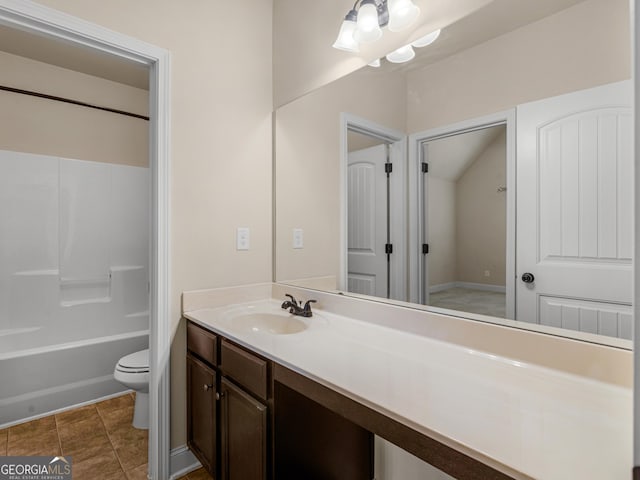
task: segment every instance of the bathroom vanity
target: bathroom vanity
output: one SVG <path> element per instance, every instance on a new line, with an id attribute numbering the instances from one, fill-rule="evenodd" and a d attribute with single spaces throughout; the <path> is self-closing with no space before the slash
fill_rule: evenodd
<path id="1" fill-rule="evenodd" d="M 184 299 L 184 315 L 188 321 L 189 393 L 189 444 L 206 466 L 222 478 L 236 478 L 232 470 L 238 445 L 252 445 L 243 449 L 241 468 L 254 468 L 256 478 L 333 478 L 321 468 L 337 463 L 341 478 L 371 478 L 371 434 L 376 434 L 455 478 L 627 478 L 631 468 L 632 395 L 630 385 L 631 353 L 615 349 L 394 306 L 300 289 L 292 293 L 297 297 L 319 299 L 312 318 L 301 320 L 306 327 L 291 334 L 280 334 L 282 324 L 271 333 L 255 319 L 288 314 L 280 308 L 283 286 L 254 287 L 201 292 Z M 252 435 L 235 444 L 238 423 L 238 417 L 251 424 Z M 353 467 L 353 476 L 345 477 L 345 466 Z M 200 397 L 210 392 L 209 400 Z M 534 335 L 536 348 L 531 348 Z"/>
<path id="2" fill-rule="evenodd" d="M 190 320 L 187 325 L 188 445 L 215 479 L 264 480 L 270 478 L 339 478 L 347 480 L 368 480 L 372 478 L 373 438 L 371 433 L 287 386 L 287 380 L 296 375 L 274 362 L 224 337 L 213 333 Z"/>

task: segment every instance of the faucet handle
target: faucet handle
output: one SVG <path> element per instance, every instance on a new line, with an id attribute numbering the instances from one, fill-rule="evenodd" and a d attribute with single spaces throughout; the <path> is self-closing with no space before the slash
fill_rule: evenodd
<path id="1" fill-rule="evenodd" d="M 296 306 L 300 305 L 299 304 L 299 303 L 293 296 L 289 294 L 285 294 L 285 298 L 286 297 L 290 298 L 291 302 Z"/>
<path id="2" fill-rule="evenodd" d="M 310 303 L 315 303 L 318 301 L 311 299 L 311 300 L 307 300 L 303 308 L 303 312 L 309 316 L 311 316 L 312 315 Z"/>

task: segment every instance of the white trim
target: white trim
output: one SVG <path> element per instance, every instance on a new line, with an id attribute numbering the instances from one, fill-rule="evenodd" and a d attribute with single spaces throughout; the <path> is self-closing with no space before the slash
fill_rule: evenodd
<path id="1" fill-rule="evenodd" d="M 426 265 L 420 248 L 426 235 L 425 215 L 422 198 L 424 192 L 421 172 L 422 154 L 421 144 L 425 142 L 499 125 L 506 125 L 506 190 L 507 201 L 506 224 L 507 233 L 506 246 L 506 318 L 515 319 L 515 261 L 516 233 L 515 229 L 516 173 L 515 148 L 516 121 L 515 108 L 504 111 L 409 135 L 409 264 L 410 268 L 409 277 L 410 290 L 409 301 L 415 303 L 425 303 L 428 292 L 424 287 L 426 283 Z"/>
<path id="2" fill-rule="evenodd" d="M 634 395 L 633 400 L 634 410 L 633 414 L 634 422 L 633 465 L 640 469 L 640 270 L 637 266 L 637 260 L 640 254 L 640 169 L 638 159 L 638 152 L 640 152 L 640 37 L 640 13 L 635 0 L 630 0 L 630 18 L 632 37 L 631 45 L 632 53 L 632 73 L 634 89 L 634 156 L 635 160 L 634 167 L 635 186 L 634 191 L 634 223 L 633 284 L 633 310 L 634 326 L 633 330 L 634 374 Z"/>
<path id="3" fill-rule="evenodd" d="M 454 288 L 457 286 L 457 282 L 450 282 L 446 283 L 433 285 L 429 287 L 429 293 L 435 293 Z"/>
<path id="4" fill-rule="evenodd" d="M 394 212 L 406 212 L 407 197 L 405 193 L 407 182 L 406 153 L 406 135 L 402 132 L 389 128 L 355 115 L 343 112 L 340 115 L 340 252 L 338 284 L 338 290 L 347 291 L 347 256 L 348 244 L 347 191 L 348 131 L 353 131 L 388 142 L 400 148 L 394 157 L 403 160 L 394 164 L 394 175 L 391 175 L 391 188 L 394 205 Z M 391 273 L 392 283 L 391 294 L 393 299 L 400 300 L 406 300 L 408 279 L 407 270 L 407 216 L 391 214 L 391 231 L 394 236 L 394 250 L 393 257 L 395 261 L 391 262 Z"/>
<path id="5" fill-rule="evenodd" d="M 483 291 L 487 291 L 501 293 L 506 293 L 506 286 L 495 285 L 478 283 L 468 282 L 459 282 L 457 281 L 448 283 L 435 285 L 429 287 L 429 292 L 434 293 L 446 290 L 453 288 L 464 288 Z"/>
<path id="6" fill-rule="evenodd" d="M 54 38 L 63 39 L 74 44 L 112 54 L 150 67 L 150 166 L 152 174 L 151 269 L 151 297 L 150 348 L 151 352 L 149 458 L 150 478 L 159 480 L 169 477 L 169 400 L 170 311 L 171 312 L 169 223 L 170 127 L 170 55 L 168 51 L 136 39 L 27 0 L 0 0 L 0 24 Z"/>
<path id="7" fill-rule="evenodd" d="M 184 445 L 179 447 L 172 449 L 170 453 L 170 480 L 174 480 L 183 476 L 201 467 L 202 465 L 186 445 Z"/>

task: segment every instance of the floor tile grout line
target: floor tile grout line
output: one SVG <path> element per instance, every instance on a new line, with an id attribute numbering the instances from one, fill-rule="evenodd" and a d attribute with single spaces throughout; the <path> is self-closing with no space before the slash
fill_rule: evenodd
<path id="1" fill-rule="evenodd" d="M 125 477 L 128 477 L 121 460 L 117 452 L 112 440 L 111 435 L 102 415 L 100 408 L 98 408 L 96 403 L 96 409 L 101 422 L 104 428 L 110 445 L 115 456 L 117 460 L 121 470 Z"/>
<path id="2" fill-rule="evenodd" d="M 57 415 L 56 417 L 55 413 L 53 416 L 55 425 L 56 435 L 58 442 L 59 449 L 60 455 L 64 456 L 64 453 L 62 447 L 62 443 L 61 441 L 59 428 Z"/>

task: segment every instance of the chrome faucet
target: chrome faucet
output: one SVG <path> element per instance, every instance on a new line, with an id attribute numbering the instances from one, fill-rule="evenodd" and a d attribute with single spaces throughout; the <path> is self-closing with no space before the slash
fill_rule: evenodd
<path id="1" fill-rule="evenodd" d="M 289 309 L 289 313 L 298 316 L 308 317 L 312 317 L 311 304 L 316 302 L 316 300 L 308 300 L 302 307 L 302 302 L 298 302 L 293 296 L 289 294 L 284 295 L 291 300 L 286 300 L 282 303 L 281 308 L 284 309 Z"/>

